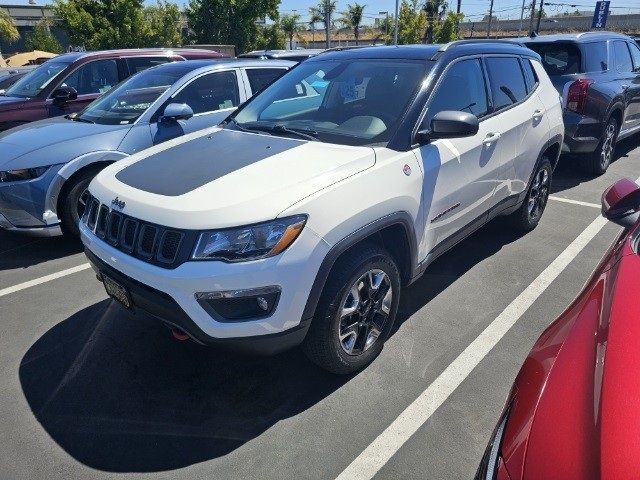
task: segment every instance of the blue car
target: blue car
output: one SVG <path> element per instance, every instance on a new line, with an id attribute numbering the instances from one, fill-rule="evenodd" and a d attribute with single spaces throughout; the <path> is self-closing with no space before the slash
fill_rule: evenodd
<path id="1" fill-rule="evenodd" d="M 224 61 L 196 60 L 164 64 L 144 71 L 128 79 L 91 103 L 80 113 L 34 122 L 0 133 L 0 228 L 37 235 L 78 234 L 78 223 L 83 213 L 85 190 L 95 175 L 106 166 L 130 155 L 173 138 L 218 124 L 241 103 L 291 68 L 296 63 L 287 61 L 230 60 Z"/>

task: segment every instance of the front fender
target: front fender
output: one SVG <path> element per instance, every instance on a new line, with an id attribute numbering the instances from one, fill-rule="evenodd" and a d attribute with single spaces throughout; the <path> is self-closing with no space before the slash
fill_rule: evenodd
<path id="1" fill-rule="evenodd" d="M 101 162 L 107 162 L 112 163 L 130 156 L 124 152 L 114 151 L 97 151 L 81 155 L 65 164 L 58 172 L 55 178 L 51 183 L 48 190 L 46 198 L 46 210 L 51 212 L 56 215 L 59 195 L 64 185 L 69 178 L 77 172 L 86 167 Z"/>

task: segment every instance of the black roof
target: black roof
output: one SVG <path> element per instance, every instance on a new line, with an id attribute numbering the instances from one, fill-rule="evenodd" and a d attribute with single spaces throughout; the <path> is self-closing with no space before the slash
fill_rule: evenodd
<path id="1" fill-rule="evenodd" d="M 312 58 L 307 61 L 327 60 L 334 59 L 338 60 L 349 59 L 403 59 L 436 60 L 443 56 L 452 57 L 485 53 L 506 53 L 533 56 L 538 56 L 535 53 L 518 43 L 495 40 L 461 40 L 443 44 L 427 44 L 388 46 L 374 46 L 357 48 L 333 49 Z"/>

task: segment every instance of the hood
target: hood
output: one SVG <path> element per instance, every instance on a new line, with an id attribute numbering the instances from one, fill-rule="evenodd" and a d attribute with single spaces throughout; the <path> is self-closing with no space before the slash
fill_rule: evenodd
<path id="1" fill-rule="evenodd" d="M 103 125 L 77 122 L 69 120 L 63 117 L 56 117 L 26 124 L 0 133 L 0 169 L 8 169 L 29 168 L 66 162 L 80 155 L 94 151 L 109 150 L 116 149 L 132 125 Z M 40 154 L 42 149 L 46 149 L 46 155 Z"/>
<path id="2" fill-rule="evenodd" d="M 599 479 L 636 478 L 640 467 L 640 378 L 640 302 L 636 301 L 640 293 L 640 257 L 631 250 L 627 239 L 614 248 L 574 304 L 543 334 L 524 364 L 515 385 L 515 396 L 503 445 L 502 455 L 511 478 L 537 479 L 542 478 L 564 478 Z"/>
<path id="3" fill-rule="evenodd" d="M 13 110 L 19 108 L 27 99 L 19 97 L 1 96 L 0 94 L 0 112 L 4 111 Z"/>
<path id="4" fill-rule="evenodd" d="M 103 170 L 89 186 L 92 194 L 108 205 L 116 196 L 127 204 L 123 213 L 154 223 L 184 229 L 210 229 L 249 224 L 274 218 L 289 206 L 318 191 L 372 166 L 375 162 L 374 149 L 367 147 L 353 147 L 214 128 L 173 140 L 135 155 Z"/>

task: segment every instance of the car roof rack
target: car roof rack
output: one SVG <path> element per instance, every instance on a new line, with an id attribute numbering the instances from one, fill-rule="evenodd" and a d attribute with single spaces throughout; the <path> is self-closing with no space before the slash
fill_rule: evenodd
<path id="1" fill-rule="evenodd" d="M 513 45 L 522 47 L 526 47 L 523 43 L 514 41 L 510 41 L 507 39 L 503 40 L 499 39 L 464 39 L 450 42 L 443 44 L 433 56 L 430 60 L 434 60 L 443 53 L 453 48 L 466 45 L 492 44 L 507 45 Z"/>
<path id="2" fill-rule="evenodd" d="M 576 38 L 580 38 L 587 35 L 600 35 L 607 36 L 609 35 L 623 38 L 628 36 L 627 35 L 616 32 L 610 31 L 588 31 L 584 32 L 581 32 L 576 35 Z"/>

